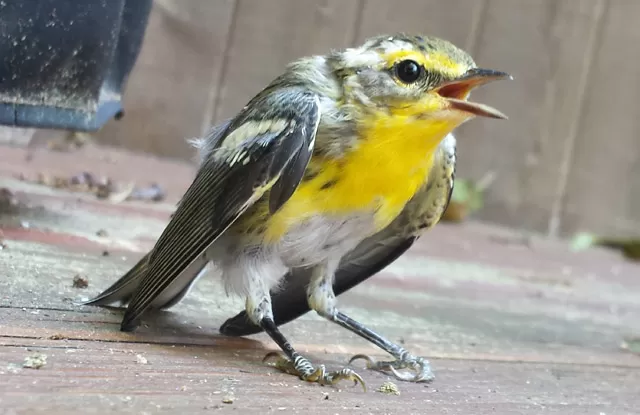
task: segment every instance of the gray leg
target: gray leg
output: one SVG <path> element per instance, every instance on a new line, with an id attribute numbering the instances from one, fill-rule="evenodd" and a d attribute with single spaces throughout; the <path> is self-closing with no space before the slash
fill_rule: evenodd
<path id="1" fill-rule="evenodd" d="M 333 270 L 329 267 L 319 267 L 313 272 L 307 293 L 309 306 L 319 314 L 369 341 L 394 357 L 395 361 L 383 361 L 377 362 L 371 357 L 364 355 L 357 355 L 352 358 L 349 363 L 357 359 L 366 359 L 368 368 L 384 372 L 389 371 L 400 380 L 416 382 L 428 382 L 434 379 L 429 362 L 422 358 L 414 356 L 402 347 L 393 343 L 337 310 L 335 296 L 333 290 Z M 414 373 L 408 373 L 398 372 L 402 369 L 411 369 Z"/>
<path id="2" fill-rule="evenodd" d="M 249 318 L 256 324 L 260 325 L 281 349 L 282 353 L 270 353 L 265 356 L 263 362 L 274 356 L 278 357 L 274 366 L 284 372 L 298 376 L 304 381 L 315 382 L 325 385 L 333 385 L 342 380 L 351 380 L 355 383 L 361 383 L 366 390 L 363 379 L 352 370 L 347 368 L 334 372 L 327 372 L 323 364 L 316 367 L 306 358 L 296 351 L 274 323 L 269 291 L 262 282 L 255 279 L 251 292 L 246 301 L 246 308 Z"/>

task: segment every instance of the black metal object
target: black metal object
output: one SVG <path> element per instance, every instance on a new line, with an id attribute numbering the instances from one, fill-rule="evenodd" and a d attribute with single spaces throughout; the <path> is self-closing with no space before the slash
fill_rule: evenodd
<path id="1" fill-rule="evenodd" d="M 122 116 L 121 95 L 129 74 L 137 58 L 144 35 L 152 0 L 0 0 L 0 124 L 11 126 L 49 128 L 89 131 L 97 130 L 112 117 Z"/>

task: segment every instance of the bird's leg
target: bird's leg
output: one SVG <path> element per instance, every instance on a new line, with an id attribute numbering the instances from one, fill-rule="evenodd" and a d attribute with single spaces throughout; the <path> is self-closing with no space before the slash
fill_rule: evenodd
<path id="1" fill-rule="evenodd" d="M 358 359 L 363 359 L 367 361 L 367 368 L 383 372 L 390 372 L 399 380 L 415 382 L 431 382 L 435 377 L 427 360 L 421 357 L 413 355 L 401 346 L 391 342 L 363 325 L 338 311 L 334 316 L 333 321 L 374 344 L 394 357 L 394 361 L 377 361 L 369 356 L 361 354 L 353 356 L 348 363 Z M 399 372 L 404 369 L 408 369 L 414 372 Z"/>
<path id="2" fill-rule="evenodd" d="M 342 380 L 352 380 L 355 384 L 360 383 L 366 389 L 363 379 L 351 369 L 345 368 L 339 371 L 327 372 L 324 365 L 314 366 L 308 359 L 297 352 L 286 338 L 280 331 L 274 322 L 269 291 L 264 285 L 256 282 L 261 287 L 255 287 L 251 294 L 247 297 L 246 308 L 248 315 L 254 323 L 259 324 L 281 349 L 282 353 L 274 352 L 267 354 L 263 360 L 263 363 L 272 357 L 277 357 L 275 367 L 284 372 L 297 376 L 306 381 L 319 383 L 323 385 L 333 385 Z"/>
<path id="3" fill-rule="evenodd" d="M 307 292 L 309 306 L 319 314 L 367 340 L 393 356 L 396 360 L 390 361 L 376 361 L 367 355 L 354 355 L 349 362 L 359 359 L 367 360 L 367 368 L 384 372 L 390 372 L 400 380 L 416 382 L 428 382 L 434 379 L 429 362 L 423 358 L 414 356 L 402 347 L 391 342 L 363 325 L 337 310 L 335 295 L 333 291 L 333 273 L 317 273 L 313 272 Z M 415 373 L 399 372 L 403 369 L 410 369 Z"/>

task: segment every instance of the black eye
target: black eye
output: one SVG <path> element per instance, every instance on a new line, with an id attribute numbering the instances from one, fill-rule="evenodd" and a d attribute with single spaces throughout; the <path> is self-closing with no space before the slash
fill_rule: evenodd
<path id="1" fill-rule="evenodd" d="M 422 75 L 423 69 L 419 64 L 412 60 L 405 60 L 400 62 L 395 65 L 395 73 L 398 79 L 404 83 L 410 84 L 416 82 L 420 77 Z"/>

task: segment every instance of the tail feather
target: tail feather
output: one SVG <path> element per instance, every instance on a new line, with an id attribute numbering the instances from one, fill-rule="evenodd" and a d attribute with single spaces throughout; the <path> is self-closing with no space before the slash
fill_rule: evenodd
<path id="1" fill-rule="evenodd" d="M 81 305 L 92 305 L 103 306 L 116 304 L 122 307 L 128 304 L 134 294 L 139 288 L 144 276 L 148 269 L 148 261 L 150 254 L 149 252 L 137 262 L 129 271 L 113 284 L 95 297 L 84 302 L 78 303 Z M 190 266 L 183 270 L 180 274 L 170 286 L 156 298 L 152 304 L 152 308 L 159 309 L 167 309 L 178 303 L 189 291 L 194 284 L 204 272 L 207 261 L 202 257 L 193 262 Z"/>
<path id="2" fill-rule="evenodd" d="M 79 304 L 84 305 L 110 305 L 118 302 L 120 306 L 127 305 L 142 279 L 147 268 L 149 253 L 144 256 L 124 275 L 113 284 L 97 296 Z"/>

